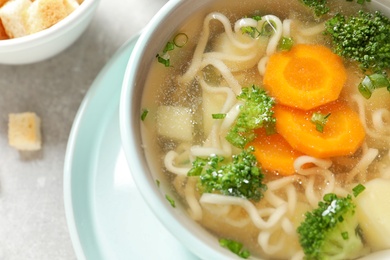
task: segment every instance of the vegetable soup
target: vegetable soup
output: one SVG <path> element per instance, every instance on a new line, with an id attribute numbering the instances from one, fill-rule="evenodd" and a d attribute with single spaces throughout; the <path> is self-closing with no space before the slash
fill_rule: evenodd
<path id="1" fill-rule="evenodd" d="M 156 182 L 168 182 L 173 192 L 166 195 L 168 204 L 185 207 L 189 216 L 215 235 L 222 246 L 243 258 L 251 256 L 268 259 L 354 259 L 382 249 L 390 249 L 390 205 L 384 198 L 390 197 L 390 85 L 388 76 L 390 63 L 390 20 L 380 13 L 369 11 L 369 4 L 364 1 L 250 0 L 246 1 L 218 1 L 206 10 L 191 17 L 163 44 L 150 69 L 143 96 L 140 116 L 145 153 L 152 168 L 157 171 Z"/>

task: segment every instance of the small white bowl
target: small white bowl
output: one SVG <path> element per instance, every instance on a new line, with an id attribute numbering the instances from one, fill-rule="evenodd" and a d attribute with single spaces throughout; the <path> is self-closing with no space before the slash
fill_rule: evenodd
<path id="1" fill-rule="evenodd" d="M 133 178 L 143 197 L 157 217 L 174 236 L 187 248 L 202 259 L 241 259 L 220 246 L 217 239 L 190 218 L 184 208 L 178 205 L 173 209 L 163 195 L 171 192 L 166 184 L 162 182 L 156 186 L 156 179 L 153 167 L 149 165 L 145 156 L 141 130 L 141 102 L 148 71 L 157 53 L 163 49 L 165 44 L 171 35 L 178 30 L 187 19 L 194 19 L 194 14 L 198 13 L 201 16 L 211 10 L 216 2 L 226 2 L 226 9 L 234 1 L 218 0 L 170 0 L 154 17 L 143 31 L 136 44 L 128 63 L 123 83 L 120 102 L 120 127 L 122 144 Z M 372 8 L 381 10 L 385 15 L 390 16 L 390 0 L 372 0 L 370 4 Z M 390 250 L 369 256 L 363 259 L 390 259 Z M 248 1 L 242 1 L 243 5 Z M 379 256 L 383 258 L 375 258 Z"/>
<path id="2" fill-rule="evenodd" d="M 56 55 L 63 51 L 77 40 L 85 30 L 91 21 L 98 5 L 101 0 L 84 0 L 81 5 L 65 18 L 49 28 L 39 32 L 29 35 L 23 37 L 4 40 L 0 40 L 0 64 L 17 65 L 27 64 L 41 61 L 47 59 Z"/>

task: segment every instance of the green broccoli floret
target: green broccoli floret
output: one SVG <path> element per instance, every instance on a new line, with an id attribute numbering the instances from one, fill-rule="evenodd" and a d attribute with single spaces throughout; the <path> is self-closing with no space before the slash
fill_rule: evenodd
<path id="1" fill-rule="evenodd" d="M 371 13 L 360 10 L 357 15 L 348 17 L 338 14 L 333 17 L 326 22 L 326 33 L 331 36 L 335 53 L 345 58 L 359 62 L 362 68 L 371 70 L 374 72 L 381 72 L 382 70 L 390 68 L 390 20 L 385 16 L 379 12 Z"/>
<path id="2" fill-rule="evenodd" d="M 330 259 L 334 260 L 341 259 L 353 259 L 360 256 L 366 252 L 364 244 L 361 235 L 357 217 L 355 213 L 355 206 L 351 195 L 344 197 L 339 197 L 332 193 L 324 195 L 323 200 L 318 203 L 318 208 L 305 214 L 305 219 L 297 229 L 299 237 L 299 241 L 305 254 L 305 259 L 312 259 L 319 260 Z"/>
<path id="3" fill-rule="evenodd" d="M 328 4 L 327 0 L 302 0 L 302 2 L 304 5 L 309 7 L 314 10 L 315 15 L 319 17 L 329 12 L 330 10 L 329 6 L 328 8 Z"/>
<path id="4" fill-rule="evenodd" d="M 265 90 L 258 87 L 258 86 L 253 85 L 249 88 L 243 88 L 241 94 L 237 96 L 237 99 L 245 102 L 240 108 L 240 112 L 235 123 L 229 131 L 226 138 L 231 144 L 239 148 L 243 148 L 256 137 L 254 130 L 261 127 L 265 127 L 268 134 L 275 132 L 275 124 L 276 120 L 273 116 L 274 113 L 272 109 L 275 103 L 275 100 L 267 94 Z"/>
<path id="5" fill-rule="evenodd" d="M 302 0 L 302 3 L 306 6 L 310 7 L 314 12 L 317 17 L 320 17 L 326 14 L 330 11 L 330 9 L 328 5 L 328 1 L 326 0 Z M 359 4 L 363 4 L 366 2 L 371 2 L 371 0 L 357 0 L 358 5 Z M 353 0 L 347 0 L 345 1 L 351 2 L 355 1 Z"/>
<path id="6" fill-rule="evenodd" d="M 199 180 L 198 187 L 202 193 L 211 193 L 216 192 L 224 195 L 247 198 L 251 200 L 258 201 L 263 197 L 263 193 L 267 188 L 263 182 L 264 175 L 258 165 L 256 158 L 253 153 L 254 149 L 252 146 L 247 149 L 243 150 L 238 155 L 233 155 L 231 160 L 226 160 L 226 158 L 221 156 L 212 155 L 207 158 L 203 158 L 197 157 L 193 163 L 193 168 L 188 172 L 188 176 L 199 176 Z"/>
<path id="7" fill-rule="evenodd" d="M 359 90 L 365 98 L 369 98 L 374 90 L 378 88 L 385 87 L 390 91 L 390 85 L 386 70 L 390 69 L 390 19 L 379 12 L 372 13 L 360 11 L 356 15 L 348 17 L 338 14 L 326 22 L 326 29 L 325 34 L 330 35 L 335 53 L 347 59 L 357 62 L 365 73 L 370 74 L 363 80 L 359 86 Z"/>

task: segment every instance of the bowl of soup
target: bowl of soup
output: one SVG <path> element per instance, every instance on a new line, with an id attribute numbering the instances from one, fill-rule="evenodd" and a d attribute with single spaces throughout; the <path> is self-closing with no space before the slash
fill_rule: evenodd
<path id="1" fill-rule="evenodd" d="M 390 206 L 386 201 L 390 188 L 390 97 L 388 40 L 390 9 L 390 1 L 373 1 L 360 4 L 353 1 L 330 1 L 325 5 L 304 3 L 298 0 L 251 0 L 237 1 L 215 0 L 170 0 L 156 15 L 142 32 L 129 59 L 123 83 L 120 104 L 120 124 L 122 143 L 131 173 L 145 201 L 168 230 L 196 255 L 203 259 L 251 258 L 256 259 L 293 259 L 329 257 L 333 259 L 355 259 L 366 257 L 390 256 L 386 251 L 390 246 Z"/>

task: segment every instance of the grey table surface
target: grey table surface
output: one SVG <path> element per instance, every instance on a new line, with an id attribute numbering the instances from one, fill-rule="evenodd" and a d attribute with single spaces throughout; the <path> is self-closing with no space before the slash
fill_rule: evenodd
<path id="1" fill-rule="evenodd" d="M 75 115 L 84 96 L 95 78 L 106 63 L 120 46 L 144 27 L 152 17 L 167 1 L 163 0 L 101 0 L 95 16 L 87 30 L 73 45 L 62 53 L 48 60 L 33 64 L 17 66 L 0 65 L 0 255 L 0 259 L 76 259 L 69 233 L 66 220 L 63 197 L 63 176 L 64 160 L 68 138 Z M 43 150 L 32 153 L 21 153 L 8 145 L 8 113 L 34 111 L 42 118 Z"/>

